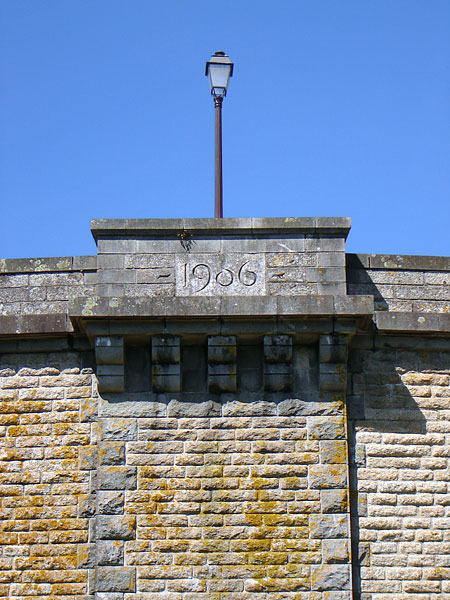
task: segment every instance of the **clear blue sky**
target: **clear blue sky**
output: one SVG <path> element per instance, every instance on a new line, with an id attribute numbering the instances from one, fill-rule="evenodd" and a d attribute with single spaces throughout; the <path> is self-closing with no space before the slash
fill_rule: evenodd
<path id="1" fill-rule="evenodd" d="M 223 108 L 224 142 L 224 216 L 351 216 L 354 223 L 346 247 L 353 252 L 450 255 L 450 0 L 230 0 L 222 2 L 153 0 L 2 0 L 0 4 L 0 191 L 2 203 L 0 258 L 30 256 L 60 256 L 96 253 L 89 229 L 90 218 L 213 217 L 213 140 L 214 110 L 204 69 L 205 60 L 218 48 L 227 51 L 236 67 Z"/>

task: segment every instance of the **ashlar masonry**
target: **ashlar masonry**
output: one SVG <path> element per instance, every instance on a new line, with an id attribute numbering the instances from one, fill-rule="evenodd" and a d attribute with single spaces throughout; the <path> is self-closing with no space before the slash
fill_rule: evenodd
<path id="1" fill-rule="evenodd" d="M 419 600 L 450 599 L 450 258 L 345 254 L 345 241 L 351 226 L 349 218 L 290 218 L 274 219 L 96 220 L 90 225 L 97 245 L 97 256 L 0 260 L 0 598 L 41 600 Z"/>

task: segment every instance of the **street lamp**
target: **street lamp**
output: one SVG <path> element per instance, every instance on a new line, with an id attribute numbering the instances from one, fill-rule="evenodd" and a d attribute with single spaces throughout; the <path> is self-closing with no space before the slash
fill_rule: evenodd
<path id="1" fill-rule="evenodd" d="M 223 218 L 222 179 L 222 117 L 221 112 L 223 99 L 226 94 L 229 78 L 233 73 L 233 65 L 228 56 L 222 51 L 217 51 L 211 57 L 208 62 L 207 60 L 205 74 L 209 79 L 211 94 L 214 98 L 215 112 L 215 218 Z"/>

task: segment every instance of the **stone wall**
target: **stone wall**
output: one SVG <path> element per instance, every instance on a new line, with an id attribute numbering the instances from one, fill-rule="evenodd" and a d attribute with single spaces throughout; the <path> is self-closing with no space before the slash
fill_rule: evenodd
<path id="1" fill-rule="evenodd" d="M 347 281 L 348 293 L 356 295 L 365 294 L 374 295 L 375 309 L 381 311 L 433 313 L 450 313 L 450 259 L 446 257 L 347 254 Z"/>
<path id="2" fill-rule="evenodd" d="M 49 598 L 56 600 L 71 598 L 84 598 L 88 589 L 87 548 L 92 534 L 90 499 L 94 486 L 91 457 L 95 438 L 91 423 L 86 422 L 86 409 L 94 395 L 92 353 L 79 353 L 60 348 L 59 352 L 7 353 L 2 355 L 0 365 L 0 496 L 1 515 L 0 534 L 0 598 Z"/>
<path id="3" fill-rule="evenodd" d="M 301 345 L 286 335 L 249 337 L 235 340 L 233 336 L 198 336 L 195 341 L 181 338 L 181 354 L 174 336 L 152 337 L 152 389 L 145 392 L 104 392 L 97 405 L 99 422 L 97 500 L 97 540 L 94 548 L 97 592 L 106 594 L 125 593 L 127 598 L 168 598 L 173 600 L 244 597 L 306 599 L 349 598 L 350 588 L 349 520 L 345 404 L 342 386 L 329 368 L 319 377 L 319 363 L 329 367 L 339 358 L 334 336 L 321 336 L 321 361 L 316 344 Z M 197 358 L 205 350 L 205 371 L 197 370 L 195 382 L 188 378 L 192 355 Z M 103 338 L 97 356 L 109 348 L 116 356 L 118 345 Z M 181 392 L 176 390 L 182 374 L 184 380 Z M 155 362 L 164 355 L 166 362 Z"/>
<path id="4" fill-rule="evenodd" d="M 124 543 L 125 565 L 136 567 L 136 592 L 158 592 L 171 599 L 213 597 L 218 593 L 230 592 L 232 597 L 250 598 L 254 596 L 276 598 L 311 598 L 311 590 L 349 589 L 349 533 L 346 494 L 345 424 L 340 417 L 329 417 L 327 429 L 320 418 L 276 416 L 260 403 L 250 403 L 239 408 L 223 406 L 222 413 L 236 416 L 160 418 L 137 418 L 135 441 L 126 441 L 125 463 L 136 468 L 137 489 L 125 492 L 124 514 L 136 520 L 135 534 L 130 531 L 131 540 Z M 326 464 L 330 465 L 325 476 L 323 472 Z M 110 588 L 105 577 L 104 586 Z"/>
<path id="5" fill-rule="evenodd" d="M 327 219 L 304 218 L 300 219 L 226 219 L 212 231 L 209 219 L 161 220 L 100 220 L 92 222 L 92 230 L 98 246 L 98 295 L 106 297 L 121 297 L 125 294 L 132 297 L 147 296 L 171 297 L 176 296 L 259 296 L 337 294 L 345 294 L 345 240 L 350 224 L 348 219 Z"/>
<path id="6" fill-rule="evenodd" d="M 429 600 L 450 598 L 450 473 L 450 384 L 450 259 L 441 257 L 344 255 L 349 219 L 226 219 L 159 221 L 94 221 L 91 229 L 98 244 L 98 257 L 0 260 L 0 475 L 1 479 L 0 598 L 45 600 L 370 600 Z"/>
<path id="7" fill-rule="evenodd" d="M 356 409 L 350 422 L 351 432 L 353 482 L 358 491 L 358 501 L 354 514 L 354 532 L 359 544 L 360 568 L 356 575 L 363 598 L 374 600 L 390 600 L 394 598 L 450 598 L 450 495 L 450 419 L 449 404 L 450 344 L 448 340 L 413 338 L 409 340 L 381 337 L 374 346 L 374 339 L 368 339 L 352 352 L 350 364 L 353 399 Z"/>
<path id="8" fill-rule="evenodd" d="M 31 331 L 48 331 L 50 327 L 55 331 L 73 331 L 68 315 L 69 299 L 76 297 L 90 297 L 96 294 L 96 256 L 82 256 L 78 257 L 43 258 L 35 259 L 4 259 L 0 261 L 0 317 L 2 321 L 1 330 L 27 333 Z"/>

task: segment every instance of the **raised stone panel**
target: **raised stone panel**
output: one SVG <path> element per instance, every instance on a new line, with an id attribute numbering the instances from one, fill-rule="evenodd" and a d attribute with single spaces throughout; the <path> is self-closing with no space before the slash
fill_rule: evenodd
<path id="1" fill-rule="evenodd" d="M 203 295 L 208 296 L 236 295 L 241 296 L 266 295 L 266 274 L 263 254 L 228 254 L 210 255 L 189 254 L 185 256 L 176 255 L 176 295 L 187 296 Z"/>
<path id="2" fill-rule="evenodd" d="M 102 297 L 191 296 L 235 297 L 240 296 L 298 296 L 346 294 L 344 244 L 349 227 L 348 219 L 224 219 L 219 223 L 214 219 L 126 221 L 94 221 L 92 229 L 98 245 L 99 282 L 98 293 Z"/>
<path id="3" fill-rule="evenodd" d="M 137 515 L 135 539 L 125 541 L 125 564 L 136 566 L 136 594 L 147 595 L 157 582 L 157 594 L 167 588 L 199 598 L 221 592 L 248 597 L 297 597 L 300 589 L 305 598 L 313 593 L 316 600 L 330 600 L 330 591 L 340 590 L 339 600 L 350 600 L 349 543 L 349 522 L 346 505 L 334 501 L 334 514 L 322 514 L 321 495 L 325 491 L 339 494 L 337 489 L 321 491 L 315 487 L 315 475 L 310 473 L 320 460 L 320 442 L 309 437 L 307 418 L 294 416 L 280 417 L 259 402 L 243 402 L 235 413 L 213 416 L 189 415 L 186 409 L 178 417 L 138 418 L 139 442 L 128 444 L 127 461 L 137 465 L 137 490 L 126 492 L 125 512 Z M 213 340 L 216 348 L 224 348 L 226 362 L 231 360 L 232 339 Z M 340 484 L 345 486 L 345 476 L 341 475 Z"/>

